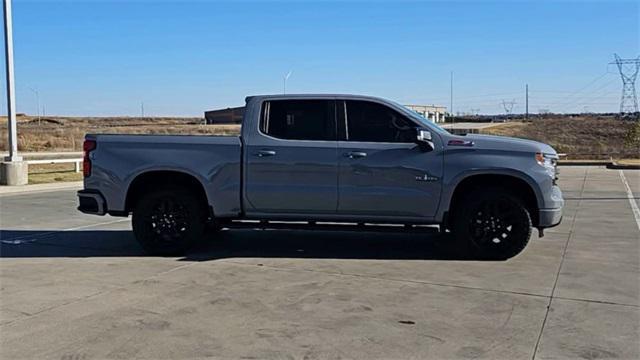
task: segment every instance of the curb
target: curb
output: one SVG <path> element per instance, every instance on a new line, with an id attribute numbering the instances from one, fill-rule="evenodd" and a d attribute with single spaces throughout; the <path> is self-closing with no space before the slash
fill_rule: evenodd
<path id="1" fill-rule="evenodd" d="M 604 166 L 608 169 L 631 170 L 640 170 L 640 165 L 632 164 L 618 164 L 620 163 L 604 160 L 583 161 L 573 160 L 567 160 L 563 161 L 559 161 L 557 166 Z"/>
<path id="2" fill-rule="evenodd" d="M 607 168 L 610 169 L 629 170 L 640 170 L 640 165 L 632 164 L 621 164 L 614 162 L 611 163 L 607 165 Z"/>
<path id="3" fill-rule="evenodd" d="M 576 160 L 562 160 L 558 162 L 558 166 L 608 166 L 613 163 L 612 162 L 607 160 L 588 160 L 584 161 Z"/>
<path id="4" fill-rule="evenodd" d="M 67 190 L 80 189 L 83 185 L 83 181 L 77 181 L 75 182 L 49 183 L 43 184 L 24 185 L 16 186 L 0 186 L 0 197 L 3 196 L 14 195 L 28 193 L 38 193 L 55 191 L 62 190 Z"/>

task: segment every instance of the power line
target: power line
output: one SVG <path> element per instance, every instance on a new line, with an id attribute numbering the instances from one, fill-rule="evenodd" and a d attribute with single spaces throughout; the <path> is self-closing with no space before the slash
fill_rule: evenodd
<path id="1" fill-rule="evenodd" d="M 600 86 L 585 93 L 581 94 L 581 97 L 577 97 L 575 96 L 567 101 L 561 102 L 555 102 L 553 105 L 560 108 L 565 108 L 576 103 L 577 102 L 579 102 L 590 95 L 595 93 L 609 86 L 615 82 L 615 79 L 611 79 L 611 80 L 601 85 Z"/>
<path id="2" fill-rule="evenodd" d="M 517 95 L 522 93 L 520 92 L 505 92 L 507 93 L 502 93 L 484 94 L 468 96 L 460 97 L 456 96 L 455 100 L 459 101 L 460 100 L 472 99 L 490 97 L 498 97 L 510 95 Z M 443 102 L 448 101 L 451 99 L 437 98 L 433 98 L 428 101 L 433 102 Z"/>
<path id="3" fill-rule="evenodd" d="M 591 86 L 599 81 L 607 75 L 610 74 L 608 70 L 606 72 L 598 76 L 591 81 L 586 85 L 573 92 L 566 96 L 558 100 L 554 105 L 555 105 L 566 102 L 568 98 L 569 99 L 577 95 Z"/>

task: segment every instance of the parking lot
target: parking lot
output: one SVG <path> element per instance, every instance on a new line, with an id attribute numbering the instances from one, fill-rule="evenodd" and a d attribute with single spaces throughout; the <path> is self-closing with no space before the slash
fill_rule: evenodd
<path id="1" fill-rule="evenodd" d="M 32 358 L 82 359 L 121 358 L 467 358 L 517 359 L 545 358 L 640 358 L 640 225 L 633 212 L 640 193 L 640 171 L 609 170 L 602 167 L 561 167 L 561 184 L 567 201 L 563 224 L 547 231 L 544 238 L 535 237 L 522 255 L 505 262 L 459 260 L 431 236 L 419 235 L 331 232 L 227 230 L 183 258 L 145 257 L 131 236 L 129 219 L 78 214 L 74 190 L 1 196 L 0 323 L 0 356 L 5 359 Z"/>

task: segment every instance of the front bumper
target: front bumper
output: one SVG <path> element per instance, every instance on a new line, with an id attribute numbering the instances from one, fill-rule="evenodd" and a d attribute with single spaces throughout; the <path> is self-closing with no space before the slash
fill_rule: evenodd
<path id="1" fill-rule="evenodd" d="M 543 203 L 538 213 L 538 223 L 536 227 L 540 229 L 544 228 L 548 228 L 556 226 L 561 222 L 563 214 L 563 208 L 565 203 L 562 192 L 559 186 L 553 184 L 545 194 Z"/>
<path id="2" fill-rule="evenodd" d="M 553 227 L 559 225 L 562 219 L 563 213 L 562 208 L 557 208 L 553 209 L 539 209 L 539 215 L 538 228 L 548 228 Z"/>
<path id="3" fill-rule="evenodd" d="M 93 190 L 81 190 L 77 192 L 79 204 L 77 209 L 82 212 L 87 214 L 100 215 L 105 215 L 107 210 L 106 207 L 106 203 L 103 196 L 97 191 Z"/>

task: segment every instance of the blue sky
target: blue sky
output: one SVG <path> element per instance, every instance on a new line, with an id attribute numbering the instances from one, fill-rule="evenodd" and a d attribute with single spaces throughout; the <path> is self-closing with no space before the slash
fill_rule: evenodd
<path id="1" fill-rule="evenodd" d="M 524 110 L 524 85 L 530 84 L 530 110 L 587 111 L 618 111 L 621 83 L 616 67 L 607 65 L 615 52 L 624 57 L 638 57 L 640 45 L 639 2 L 409 2 L 387 1 L 368 2 L 202 1 L 195 2 L 125 1 L 39 1 L 14 0 L 14 35 L 17 105 L 19 112 L 36 113 L 36 97 L 31 88 L 38 90 L 47 115 L 139 115 L 141 101 L 149 115 L 201 115 L 203 110 L 243 104 L 245 95 L 282 92 L 282 77 L 291 69 L 287 93 L 354 93 L 381 96 L 405 103 L 449 105 L 450 72 L 454 71 L 454 111 L 490 113 L 503 113 L 502 100 L 516 100 L 515 113 Z M 0 112 L 6 114 L 5 93 L 3 86 Z"/>

